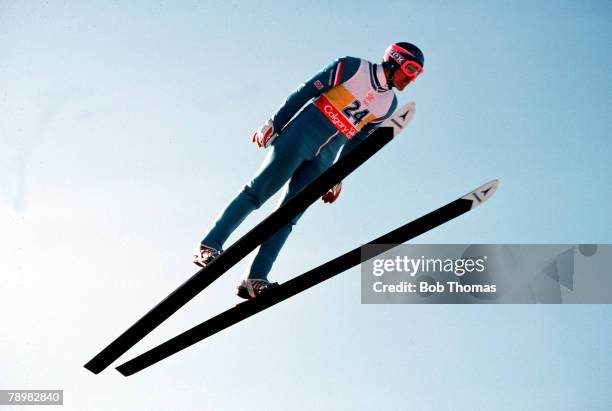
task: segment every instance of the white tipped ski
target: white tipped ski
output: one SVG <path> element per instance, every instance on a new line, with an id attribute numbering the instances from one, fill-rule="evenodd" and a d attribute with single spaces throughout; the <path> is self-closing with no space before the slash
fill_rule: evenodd
<path id="1" fill-rule="evenodd" d="M 117 371 L 126 376 L 132 375 L 213 335 L 246 319 L 255 314 L 279 303 L 362 263 L 361 246 L 358 247 L 265 292 L 253 299 L 248 300 L 217 315 L 201 323 L 148 351 L 118 366 Z M 497 180 L 493 180 L 468 194 L 453 201 L 399 227 L 368 243 L 381 245 L 377 252 L 382 253 L 452 220 L 470 211 L 475 207 L 492 196 L 498 184 Z"/>
<path id="2" fill-rule="evenodd" d="M 365 162 L 407 127 L 414 114 L 415 104 L 409 103 L 398 110 L 367 138 L 360 143 L 315 179 L 307 186 L 233 244 L 221 255 L 182 284 L 131 326 L 86 364 L 85 368 L 97 374 L 103 370 L 203 290 L 296 216 L 303 212 L 329 190 Z"/>

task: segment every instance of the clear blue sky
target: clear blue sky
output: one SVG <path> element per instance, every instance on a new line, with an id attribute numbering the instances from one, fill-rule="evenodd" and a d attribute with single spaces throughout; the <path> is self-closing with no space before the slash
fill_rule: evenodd
<path id="1" fill-rule="evenodd" d="M 502 185 L 490 203 L 418 240 L 433 243 L 612 243 L 611 195 L 612 11 L 611 2 L 543 1 L 285 2 L 25 2 L 0 0 L 0 274 L 0 312 L 2 316 L 0 389 L 65 389 L 65 409 L 242 409 L 257 398 L 261 409 L 392 409 L 608 409 L 612 401 L 606 381 L 612 380 L 612 338 L 609 306 L 360 306 L 358 268 L 126 380 L 111 371 L 93 377 L 81 365 L 194 271 L 189 255 L 212 219 L 253 174 L 266 153 L 250 143 L 250 133 L 272 114 L 290 91 L 336 57 L 350 55 L 377 61 L 390 41 L 412 41 L 426 53 L 425 74 L 398 96 L 400 103 L 417 101 L 417 114 L 409 130 L 348 179 L 338 203 L 312 206 L 295 231 L 270 277 L 280 282 L 443 204 L 496 177 Z M 127 359 L 235 303 L 233 287 L 244 269 L 244 262 L 208 289 L 130 352 Z M 232 241 L 271 211 L 273 200 L 245 222 Z"/>

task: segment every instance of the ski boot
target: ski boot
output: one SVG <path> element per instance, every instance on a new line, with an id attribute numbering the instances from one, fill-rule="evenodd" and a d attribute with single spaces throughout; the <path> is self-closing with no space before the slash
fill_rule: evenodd
<path id="1" fill-rule="evenodd" d="M 244 299 L 252 299 L 265 292 L 279 285 L 277 283 L 271 283 L 266 279 L 257 279 L 243 278 L 236 288 L 238 296 Z"/>
<path id="2" fill-rule="evenodd" d="M 194 252 L 193 259 L 193 263 L 201 267 L 205 267 L 211 262 L 219 256 L 224 250 L 217 250 L 213 248 L 202 245 L 200 245 L 198 249 Z"/>

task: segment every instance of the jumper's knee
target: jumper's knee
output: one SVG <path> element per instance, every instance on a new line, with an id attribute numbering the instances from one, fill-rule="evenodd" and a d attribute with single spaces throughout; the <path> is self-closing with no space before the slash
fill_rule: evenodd
<path id="1" fill-rule="evenodd" d="M 259 193 L 250 185 L 245 185 L 243 189 L 239 195 L 241 197 L 245 200 L 251 203 L 255 209 L 260 208 L 265 201 L 265 199 L 262 199 Z"/>

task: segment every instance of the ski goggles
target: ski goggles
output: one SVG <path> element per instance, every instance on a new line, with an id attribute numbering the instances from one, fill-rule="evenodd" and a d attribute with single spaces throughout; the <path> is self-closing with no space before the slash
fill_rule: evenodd
<path id="1" fill-rule="evenodd" d="M 423 69 L 421 65 L 414 61 L 408 60 L 400 66 L 400 68 L 405 75 L 411 80 L 409 81 L 414 81 L 423 71 Z"/>

